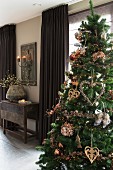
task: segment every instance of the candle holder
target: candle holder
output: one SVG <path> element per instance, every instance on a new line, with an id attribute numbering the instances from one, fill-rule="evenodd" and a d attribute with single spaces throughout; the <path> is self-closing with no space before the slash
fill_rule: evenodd
<path id="1" fill-rule="evenodd" d="M 33 43 L 32 43 L 21 45 L 21 58 L 19 55 L 17 58 L 17 62 L 19 66 L 20 68 L 21 66 L 21 77 L 22 83 L 26 85 L 28 82 L 30 86 L 31 85 L 37 85 L 37 43 L 35 42 Z"/>
<path id="2" fill-rule="evenodd" d="M 23 79 L 26 81 L 29 81 L 31 76 L 30 73 L 31 75 L 32 67 L 32 62 L 31 53 L 30 55 L 29 51 L 28 49 L 26 53 L 28 54 L 25 56 L 19 57 L 18 55 L 17 60 L 19 67 L 23 68 L 22 69 L 23 74 L 21 75 L 23 75 Z"/>

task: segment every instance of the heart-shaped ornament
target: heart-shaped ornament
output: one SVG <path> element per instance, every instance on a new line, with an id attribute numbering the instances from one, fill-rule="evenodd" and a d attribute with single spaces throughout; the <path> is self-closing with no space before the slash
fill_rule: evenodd
<path id="1" fill-rule="evenodd" d="M 93 83 L 91 82 L 83 81 L 82 83 L 81 81 L 80 87 L 80 91 L 81 93 L 90 105 L 92 106 L 96 103 L 99 98 L 100 100 L 100 98 L 104 92 L 105 90 L 104 85 L 103 87 L 102 83 L 97 82 Z M 101 88 L 100 93 L 95 99 L 93 102 L 87 97 L 84 91 L 84 85 L 88 85 L 89 87 L 90 89 L 90 87 L 93 88 L 95 86 L 100 86 Z"/>
<path id="2" fill-rule="evenodd" d="M 87 156 L 91 163 L 93 163 L 95 159 L 99 156 L 99 149 L 96 147 L 92 147 L 86 146 L 84 151 L 85 151 L 86 156 Z"/>
<path id="3" fill-rule="evenodd" d="M 69 96 L 68 99 L 70 100 L 76 98 L 78 98 L 80 96 L 80 92 L 77 90 L 72 88 L 72 89 L 69 90 L 68 95 Z"/>

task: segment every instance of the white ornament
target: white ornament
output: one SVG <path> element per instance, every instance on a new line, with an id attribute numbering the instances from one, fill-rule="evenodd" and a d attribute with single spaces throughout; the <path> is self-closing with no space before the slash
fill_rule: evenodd
<path id="1" fill-rule="evenodd" d="M 103 121 L 103 128 L 104 128 L 108 125 L 109 125 L 111 121 L 110 118 L 109 114 L 105 113 Z"/>
<path id="2" fill-rule="evenodd" d="M 98 109 L 96 109 L 95 112 L 95 114 L 99 114 L 103 112 L 102 111 Z"/>
<path id="3" fill-rule="evenodd" d="M 96 126 L 100 125 L 103 120 L 103 112 L 100 110 L 96 109 L 95 112 L 96 116 L 97 114 L 97 119 L 95 121 L 94 126 Z"/>
<path id="4" fill-rule="evenodd" d="M 107 113 L 105 113 L 100 110 L 97 109 L 96 108 L 95 113 L 97 116 L 97 117 L 94 123 L 94 126 L 97 126 L 101 124 L 102 122 L 103 124 L 103 128 L 104 128 L 108 125 L 109 125 L 111 121 L 110 118 L 109 114 Z"/>

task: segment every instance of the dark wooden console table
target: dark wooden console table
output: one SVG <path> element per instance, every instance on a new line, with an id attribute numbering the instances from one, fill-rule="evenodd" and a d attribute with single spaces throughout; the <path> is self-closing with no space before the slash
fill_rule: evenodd
<path id="1" fill-rule="evenodd" d="M 27 143 L 27 138 L 32 136 L 36 136 L 37 138 L 38 134 L 38 109 L 39 105 L 38 103 L 22 104 L 10 102 L 6 100 L 2 100 L 0 104 L 1 106 L 1 118 L 3 121 L 3 132 L 5 135 L 6 131 L 9 131 L 13 133 L 17 134 L 23 138 L 24 139 L 24 143 Z M 27 118 L 36 120 L 36 130 L 35 132 L 27 129 Z M 20 127 L 21 131 L 15 130 L 17 131 L 12 130 L 8 128 L 7 123 L 9 121 L 15 124 L 19 125 L 18 130 Z M 20 133 L 21 132 L 23 133 Z"/>

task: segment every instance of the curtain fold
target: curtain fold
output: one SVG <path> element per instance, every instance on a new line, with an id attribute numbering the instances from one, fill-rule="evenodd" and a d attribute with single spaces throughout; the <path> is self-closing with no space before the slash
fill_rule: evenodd
<path id="1" fill-rule="evenodd" d="M 50 125 L 55 119 L 55 114 L 52 118 L 48 118 L 46 113 L 47 109 L 51 109 L 53 105 L 56 105 L 58 101 L 57 99 L 58 97 L 58 92 L 60 89 L 61 84 L 64 82 L 65 73 L 65 61 L 68 55 L 69 37 L 68 16 L 68 5 L 64 5 L 54 8 L 50 9 L 42 13 L 42 18 L 41 39 L 41 53 L 40 74 L 40 89 L 39 110 L 39 142 L 41 143 L 46 136 L 47 133 L 50 129 Z"/>
<path id="2" fill-rule="evenodd" d="M 9 73 L 17 75 L 16 74 L 16 27 L 13 23 L 12 25 L 6 25 L 0 28 L 0 79 L 4 79 L 3 78 L 9 70 Z M 6 90 L 4 88 L 0 87 L 0 100 L 6 99 L 5 98 Z"/>

